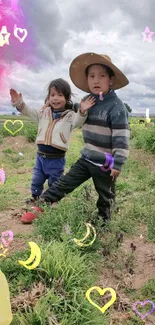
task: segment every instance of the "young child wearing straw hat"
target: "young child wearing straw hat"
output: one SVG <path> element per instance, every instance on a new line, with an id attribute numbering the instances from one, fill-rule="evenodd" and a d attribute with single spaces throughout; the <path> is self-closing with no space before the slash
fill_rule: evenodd
<path id="1" fill-rule="evenodd" d="M 81 101 L 80 109 L 80 113 L 87 117 L 82 129 L 85 145 L 81 152 L 81 156 L 78 160 L 72 167 L 67 174 L 62 176 L 47 189 L 42 195 L 42 201 L 54 203 L 62 199 L 67 194 L 71 192 L 85 181 L 92 177 L 94 185 L 99 197 L 97 203 L 98 215 L 105 228 L 110 220 L 111 205 L 116 195 L 113 190 L 116 178 L 118 177 L 127 158 L 129 153 L 128 143 L 129 139 L 129 131 L 127 111 L 122 101 L 116 95 L 115 90 L 126 86 L 129 82 L 125 75 L 113 64 L 109 56 L 92 53 L 84 53 L 75 58 L 70 65 L 70 77 L 75 86 L 90 94 Z M 90 97 L 94 99 L 94 105 L 89 108 L 85 104 L 85 100 Z"/>

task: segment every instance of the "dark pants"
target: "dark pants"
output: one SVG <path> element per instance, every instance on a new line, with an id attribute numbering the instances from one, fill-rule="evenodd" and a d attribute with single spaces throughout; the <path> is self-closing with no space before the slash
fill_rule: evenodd
<path id="1" fill-rule="evenodd" d="M 110 207 L 115 196 L 115 183 L 110 175 L 110 171 L 104 172 L 101 170 L 99 166 L 96 166 L 82 158 L 80 158 L 71 168 L 67 174 L 60 177 L 57 181 L 53 183 L 51 187 L 42 194 L 42 197 L 48 202 L 56 202 L 60 200 L 67 194 L 71 192 L 80 185 L 91 177 L 92 177 L 95 188 L 99 196 L 97 203 L 98 213 L 105 219 L 110 219 Z"/>
<path id="2" fill-rule="evenodd" d="M 40 196 L 43 190 L 43 186 L 47 178 L 48 180 L 48 185 L 49 187 L 53 185 L 51 184 L 54 182 L 63 174 L 65 166 L 65 158 L 60 158 L 56 159 L 50 158 L 45 158 L 41 156 L 37 153 L 36 161 L 35 163 L 34 170 L 32 178 L 31 188 L 32 196 Z"/>

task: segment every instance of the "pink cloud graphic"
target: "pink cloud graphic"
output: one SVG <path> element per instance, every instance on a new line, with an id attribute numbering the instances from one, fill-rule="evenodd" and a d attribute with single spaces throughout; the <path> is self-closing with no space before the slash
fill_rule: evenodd
<path id="1" fill-rule="evenodd" d="M 12 0 L 12 1 L 7 1 L 2 5 L 0 5 L 0 32 L 2 27 L 6 25 L 7 32 L 11 34 L 9 38 L 9 45 L 4 44 L 0 49 L 1 53 L 1 59 L 8 63 L 18 62 L 25 65 L 32 66 L 36 63 L 35 42 L 33 35 L 33 31 L 29 27 L 28 22 L 23 12 L 20 7 L 18 7 L 18 0 Z M 24 32 L 26 36 L 22 42 L 20 38 L 22 39 L 24 35 Z M 11 6 L 18 9 L 17 11 L 13 10 Z M 15 32 L 16 26 L 18 30 Z M 27 32 L 23 31 L 26 30 Z"/>

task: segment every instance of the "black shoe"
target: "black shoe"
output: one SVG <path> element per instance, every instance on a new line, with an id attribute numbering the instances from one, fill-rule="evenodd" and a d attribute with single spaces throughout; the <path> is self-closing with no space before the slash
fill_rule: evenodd
<path id="1" fill-rule="evenodd" d="M 40 207 L 42 205 L 46 205 L 50 206 L 53 204 L 51 202 L 47 201 L 42 197 L 38 198 L 38 199 L 36 203 L 36 205 Z"/>
<path id="2" fill-rule="evenodd" d="M 34 196 L 30 197 L 32 198 L 26 199 L 25 203 L 27 204 L 31 204 L 36 202 L 39 198 L 39 196 L 32 195 Z"/>
<path id="3" fill-rule="evenodd" d="M 104 217 L 100 215 L 98 215 L 99 226 L 101 227 L 104 232 L 109 232 L 110 230 L 110 218 L 106 219 Z"/>
<path id="4" fill-rule="evenodd" d="M 104 232 L 109 232 L 110 230 L 110 220 L 105 220 L 102 227 Z"/>

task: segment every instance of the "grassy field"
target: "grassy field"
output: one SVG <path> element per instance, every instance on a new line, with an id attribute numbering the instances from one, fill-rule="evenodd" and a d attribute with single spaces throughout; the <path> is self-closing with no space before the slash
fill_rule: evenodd
<path id="1" fill-rule="evenodd" d="M 130 156 L 117 182 L 117 197 L 116 204 L 113 210 L 109 233 L 102 233 L 99 224 L 96 228 L 97 238 L 92 247 L 80 248 L 74 243 L 73 238 L 83 238 L 86 232 L 84 222 L 93 220 L 96 215 L 96 208 L 95 204 L 97 197 L 91 180 L 82 185 L 64 199 L 53 209 L 46 207 L 44 213 L 31 225 L 21 225 L 20 218 L 23 212 L 25 199 L 30 196 L 30 184 L 36 153 L 36 146 L 33 141 L 37 131 L 37 125 L 30 125 L 29 121 L 25 121 L 23 130 L 14 137 L 10 135 L 1 126 L 0 133 L 0 157 L 6 173 L 6 183 L 0 187 L 0 232 L 9 229 L 14 232 L 14 241 L 10 244 L 6 257 L 0 257 L 0 268 L 5 275 L 9 283 L 13 316 L 12 325 L 123 325 L 143 325 L 144 321 L 132 311 L 132 303 L 137 300 L 143 301 L 147 299 L 155 302 L 155 216 L 155 157 L 153 151 L 153 141 L 149 140 L 154 133 L 154 128 L 146 128 L 139 125 L 132 127 L 132 135 Z M 117 298 L 114 304 L 103 314 L 88 302 L 85 296 L 86 291 L 92 286 L 99 286 L 103 288 L 112 287 L 116 292 Z M 35 270 L 30 271 L 18 264 L 18 259 L 26 260 L 30 254 L 28 242 L 33 241 L 39 245 L 42 253 L 41 263 Z M 67 154 L 66 172 L 79 157 L 83 142 L 80 129 L 72 133 L 70 148 Z M 92 300 L 102 307 L 111 299 L 94 291 L 90 294 Z M 155 325 L 155 312 L 146 318 L 146 325 Z M 144 314 L 150 306 L 137 308 Z M 19 156 L 19 152 L 23 152 L 23 156 Z M 142 146 L 145 141 L 145 148 Z"/>

